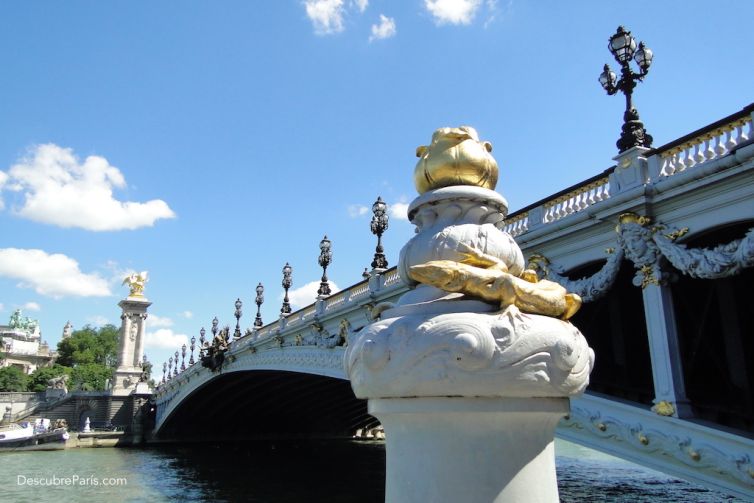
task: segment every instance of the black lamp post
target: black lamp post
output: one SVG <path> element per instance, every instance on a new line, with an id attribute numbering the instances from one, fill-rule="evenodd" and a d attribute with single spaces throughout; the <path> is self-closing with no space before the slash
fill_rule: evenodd
<path id="1" fill-rule="evenodd" d="M 291 306 L 289 300 L 288 292 L 292 285 L 292 268 L 287 262 L 282 271 L 283 275 L 282 286 L 284 289 L 285 293 L 282 306 L 280 311 L 282 315 L 286 315 L 291 313 Z"/>
<path id="2" fill-rule="evenodd" d="M 164 362 L 163 365 L 163 374 L 162 383 L 164 384 L 166 381 L 167 363 L 168 362 Z"/>
<path id="3" fill-rule="evenodd" d="M 319 245 L 321 252 L 318 259 L 318 263 L 323 269 L 323 273 L 317 294 L 321 297 L 327 296 L 331 294 L 331 291 L 326 273 L 326 270 L 332 261 L 331 242 L 325 234 Z"/>
<path id="4" fill-rule="evenodd" d="M 199 356 L 200 358 L 204 356 L 204 351 L 206 339 L 205 340 L 206 331 L 204 327 L 203 326 L 200 330 L 200 345 Z"/>
<path id="5" fill-rule="evenodd" d="M 387 269 L 388 265 L 388 262 L 384 254 L 384 250 L 381 241 L 382 235 L 388 227 L 388 222 L 387 207 L 386 203 L 382 201 L 381 197 L 379 197 L 373 204 L 372 209 L 373 215 L 370 227 L 372 233 L 376 235 L 378 239 L 374 258 L 371 264 L 373 269 Z"/>
<path id="6" fill-rule="evenodd" d="M 598 81 L 610 96 L 620 91 L 626 96 L 626 109 L 624 113 L 624 122 L 620 138 L 616 144 L 621 153 L 635 146 L 651 147 L 652 138 L 646 131 L 632 102 L 632 94 L 637 82 L 642 81 L 647 74 L 652 62 L 653 52 L 640 41 L 637 51 L 636 41 L 629 31 L 625 30 L 623 26 L 619 26 L 616 33 L 609 40 L 608 48 L 616 60 L 621 66 L 621 76 L 618 80 L 616 75 L 606 63 Z M 634 72 L 629 64 L 633 58 L 640 70 L 638 73 Z"/>
<path id="7" fill-rule="evenodd" d="M 264 288 L 261 281 L 256 288 L 256 295 L 255 302 L 257 306 L 257 311 L 254 323 L 254 326 L 258 328 L 263 326 L 263 323 L 260 310 L 262 305 L 264 301 Z"/>
<path id="8" fill-rule="evenodd" d="M 194 355 L 195 345 L 196 340 L 195 336 L 192 336 L 191 341 L 191 347 L 190 345 L 191 352 L 190 356 L 189 365 L 194 365 L 195 363 Z"/>
<path id="9" fill-rule="evenodd" d="M 234 315 L 237 321 L 236 326 L 234 332 L 234 337 L 237 339 L 241 337 L 240 322 L 240 318 L 242 315 L 242 302 L 239 297 L 235 303 L 235 310 Z"/>
<path id="10" fill-rule="evenodd" d="M 167 379 L 168 381 L 172 379 L 172 371 L 173 363 L 173 359 L 172 355 L 169 359 L 169 363 L 168 370 Z"/>
<path id="11" fill-rule="evenodd" d="M 186 367 L 185 362 L 185 358 L 187 350 L 187 347 L 185 343 L 182 346 L 181 351 L 182 355 L 181 372 L 185 371 Z"/>
<path id="12" fill-rule="evenodd" d="M 217 318 L 218 317 L 214 317 L 212 321 L 212 325 L 211 329 L 213 336 L 213 341 L 216 336 L 218 331 L 218 327 L 219 321 Z"/>
<path id="13" fill-rule="evenodd" d="M 179 351 L 175 351 L 174 356 L 175 356 L 174 363 L 175 361 L 174 370 L 173 376 L 176 377 L 177 377 L 178 373 L 178 365 Z"/>

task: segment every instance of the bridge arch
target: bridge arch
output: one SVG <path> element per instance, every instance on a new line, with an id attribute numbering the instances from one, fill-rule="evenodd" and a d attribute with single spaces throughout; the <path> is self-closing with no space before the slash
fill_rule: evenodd
<path id="1" fill-rule="evenodd" d="M 178 379 L 173 393 L 169 388 L 158 405 L 158 414 L 155 433 L 158 438 L 165 439 L 179 438 L 185 440 L 231 440 L 275 437 L 279 435 L 309 437 L 351 436 L 358 428 L 370 427 L 377 424 L 377 420 L 368 414 L 366 401 L 356 398 L 342 370 L 342 348 L 320 348 L 283 347 L 259 353 L 250 353 L 230 358 L 217 373 L 197 366 L 192 373 Z"/>

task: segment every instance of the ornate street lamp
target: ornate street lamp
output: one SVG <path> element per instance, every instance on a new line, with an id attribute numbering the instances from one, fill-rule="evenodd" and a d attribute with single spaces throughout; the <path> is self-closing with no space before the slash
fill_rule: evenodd
<path id="1" fill-rule="evenodd" d="M 283 274 L 282 286 L 285 291 L 282 307 L 280 312 L 284 316 L 291 313 L 291 306 L 289 301 L 288 292 L 292 285 L 292 268 L 287 261 L 282 270 Z"/>
<path id="2" fill-rule="evenodd" d="M 212 325 L 211 330 L 213 337 L 212 341 L 210 341 L 210 345 L 212 345 L 213 344 L 217 334 L 219 321 L 215 316 L 212 321 Z"/>
<path id="3" fill-rule="evenodd" d="M 387 205 L 382 200 L 379 196 L 372 206 L 373 215 L 370 227 L 372 233 L 376 235 L 378 239 L 374 258 L 371 264 L 373 269 L 387 269 L 388 265 L 388 262 L 384 254 L 384 250 L 381 241 L 382 235 L 388 227 Z"/>
<path id="4" fill-rule="evenodd" d="M 167 363 L 168 362 L 164 362 L 163 365 L 163 374 L 162 383 L 164 384 L 166 381 Z"/>
<path id="5" fill-rule="evenodd" d="M 205 340 L 206 331 L 204 327 L 202 327 L 200 331 L 200 345 L 199 356 L 200 358 L 204 356 L 204 352 L 206 339 Z"/>
<path id="6" fill-rule="evenodd" d="M 257 311 L 254 323 L 254 326 L 258 328 L 263 326 L 263 323 L 260 310 L 261 306 L 264 301 L 264 288 L 261 281 L 256 288 L 256 295 L 255 302 L 257 306 Z"/>
<path id="7" fill-rule="evenodd" d="M 331 242 L 325 234 L 319 245 L 321 252 L 318 259 L 318 263 L 323 269 L 323 273 L 318 291 L 318 296 L 322 297 L 330 295 L 331 291 L 326 273 L 326 270 L 332 261 Z"/>
<path id="8" fill-rule="evenodd" d="M 235 310 L 234 315 L 237 321 L 234 333 L 234 337 L 237 339 L 241 337 L 240 322 L 240 318 L 242 315 L 242 302 L 239 297 L 235 303 Z"/>
<path id="9" fill-rule="evenodd" d="M 608 48 L 621 67 L 621 76 L 619 80 L 615 74 L 606 63 L 598 80 L 609 96 L 613 95 L 620 91 L 624 93 L 626 100 L 626 109 L 624 113 L 624 122 L 621 135 L 616 144 L 620 153 L 636 146 L 651 148 L 652 138 L 647 132 L 639 118 L 638 111 L 633 107 L 632 94 L 637 82 L 642 81 L 647 74 L 652 61 L 653 55 L 652 51 L 640 42 L 637 50 L 636 42 L 630 32 L 625 30 L 623 26 L 619 26 L 616 33 L 609 40 Z M 629 64 L 632 58 L 641 70 L 637 73 L 633 71 Z"/>
<path id="10" fill-rule="evenodd" d="M 190 339 L 191 344 L 190 348 L 191 352 L 190 356 L 189 365 L 194 365 L 195 363 L 194 356 L 195 344 L 196 340 L 195 336 L 192 336 L 191 341 Z"/>
<path id="11" fill-rule="evenodd" d="M 187 347 L 185 343 L 182 346 L 181 351 L 182 355 L 181 372 L 185 371 L 186 369 L 185 358 L 187 350 Z"/>
<path id="12" fill-rule="evenodd" d="M 172 379 L 173 358 L 172 356 L 171 356 L 169 359 L 168 374 L 167 379 L 168 381 Z"/>
<path id="13" fill-rule="evenodd" d="M 174 372 L 173 376 L 176 377 L 177 377 L 178 373 L 178 363 L 179 351 L 175 351 L 174 356 L 175 356 L 175 360 Z"/>

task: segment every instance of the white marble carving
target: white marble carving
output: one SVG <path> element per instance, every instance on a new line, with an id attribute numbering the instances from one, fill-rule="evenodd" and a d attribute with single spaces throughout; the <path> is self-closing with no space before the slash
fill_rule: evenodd
<path id="1" fill-rule="evenodd" d="M 726 277 L 738 274 L 742 269 L 754 266 L 754 227 L 747 232 L 744 238 L 711 248 L 689 248 L 685 245 L 675 243 L 664 234 L 656 233 L 652 236 L 655 243 L 662 253 L 674 267 L 685 274 L 695 278 L 714 279 Z"/>
<path id="2" fill-rule="evenodd" d="M 631 214 L 628 219 L 621 215 L 621 221 L 616 229 L 618 236 L 618 243 L 624 251 L 625 255 L 634 265 L 637 271 L 632 284 L 644 288 L 651 284 L 659 285 L 665 284 L 668 278 L 667 272 L 663 271 L 660 265 L 661 252 L 652 238 L 655 228 L 647 227 L 649 219 Z"/>
<path id="3" fill-rule="evenodd" d="M 365 328 L 346 353 L 346 369 L 358 397 L 454 396 L 521 397 L 549 397 L 568 396 L 584 392 L 594 360 L 594 354 L 579 331 L 570 323 L 544 316 L 525 314 L 512 305 L 501 313 L 461 313 L 430 315 L 418 314 L 384 319 Z"/>
<path id="4" fill-rule="evenodd" d="M 623 249 L 619 247 L 611 252 L 603 266 L 594 275 L 576 280 L 564 276 L 564 270 L 541 255 L 533 255 L 529 261 L 529 266 L 541 272 L 542 277 L 560 284 L 569 292 L 579 295 L 583 302 L 591 302 L 600 298 L 608 292 L 614 283 L 624 256 Z"/>

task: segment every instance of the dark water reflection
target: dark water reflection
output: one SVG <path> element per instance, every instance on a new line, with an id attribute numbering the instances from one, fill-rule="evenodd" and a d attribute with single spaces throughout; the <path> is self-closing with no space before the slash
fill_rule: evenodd
<path id="1" fill-rule="evenodd" d="M 385 452 L 383 444 L 352 441 L 289 441 L 226 444 L 161 445 L 142 449 L 74 449 L 52 452 L 0 453 L 0 501 L 65 503 L 82 501 L 129 502 L 207 501 L 220 502 L 365 502 L 384 502 L 384 474 Z M 702 502 L 738 501 L 726 495 L 563 441 L 556 441 L 558 475 L 561 500 L 566 503 L 587 502 Z M 47 484 L 41 487 L 30 487 L 17 483 L 18 477 L 123 477 L 128 483 L 117 487 Z"/>

